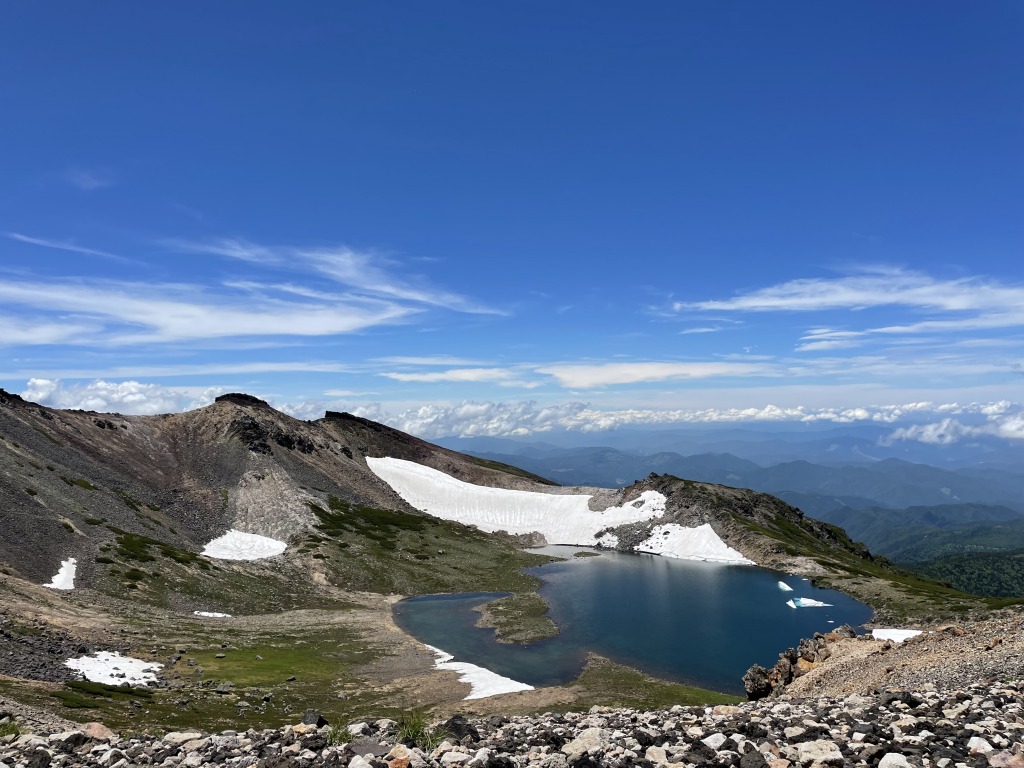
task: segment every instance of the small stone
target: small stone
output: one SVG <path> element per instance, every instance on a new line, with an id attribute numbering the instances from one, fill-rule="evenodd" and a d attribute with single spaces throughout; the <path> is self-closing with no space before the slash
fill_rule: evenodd
<path id="1" fill-rule="evenodd" d="M 899 753 L 890 752 L 884 755 L 879 762 L 878 768 L 910 768 L 910 764 L 905 756 Z"/>
<path id="2" fill-rule="evenodd" d="M 800 765 L 809 766 L 843 765 L 843 757 L 837 745 L 829 740 L 818 740 L 797 744 Z"/>

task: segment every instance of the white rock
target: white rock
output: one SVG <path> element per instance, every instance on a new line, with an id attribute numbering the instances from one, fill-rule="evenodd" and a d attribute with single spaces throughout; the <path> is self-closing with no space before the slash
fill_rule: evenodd
<path id="1" fill-rule="evenodd" d="M 909 763 L 906 757 L 899 753 L 886 753 L 881 759 L 878 765 L 878 768 L 911 768 Z"/>

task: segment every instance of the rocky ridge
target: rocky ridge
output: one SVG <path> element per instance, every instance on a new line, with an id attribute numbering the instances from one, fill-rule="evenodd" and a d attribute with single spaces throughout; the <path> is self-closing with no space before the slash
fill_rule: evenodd
<path id="1" fill-rule="evenodd" d="M 737 766 L 741 768 L 823 768 L 830 766 L 977 768 L 1024 768 L 1024 687 L 1018 682 L 997 682 L 944 691 L 928 684 L 917 690 L 889 690 L 866 696 L 769 699 L 735 706 L 681 707 L 652 711 L 593 707 L 589 712 L 529 717 L 451 718 L 434 733 L 442 742 L 423 749 L 411 740 L 401 741 L 396 721 L 362 722 L 331 728 L 315 713 L 308 713 L 303 724 L 272 730 L 225 731 L 216 735 L 192 731 L 153 736 L 118 737 L 96 724 L 48 734 L 9 734 L 0 738 L 0 764 L 20 768 L 79 766 L 122 768 L 137 765 L 196 768 L 207 765 L 270 768 L 279 766 L 367 768 L 595 768 Z"/>

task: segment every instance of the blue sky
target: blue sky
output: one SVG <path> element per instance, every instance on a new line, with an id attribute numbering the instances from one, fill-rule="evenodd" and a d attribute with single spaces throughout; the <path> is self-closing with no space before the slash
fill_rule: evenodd
<path id="1" fill-rule="evenodd" d="M 1020 264 L 1024 230 L 1024 10 L 1019 3 L 587 2 L 200 3 L 8 4 L 0 24 L 0 139 L 0 386 L 54 406 L 143 413 L 192 407 L 223 391 L 249 391 L 308 419 L 328 408 L 357 411 L 424 434 L 491 434 L 721 420 L 915 421 L 1024 437 L 1024 278 Z"/>

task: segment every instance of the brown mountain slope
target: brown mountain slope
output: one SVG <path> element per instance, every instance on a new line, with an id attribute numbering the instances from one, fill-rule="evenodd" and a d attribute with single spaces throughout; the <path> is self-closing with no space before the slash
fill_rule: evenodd
<path id="1" fill-rule="evenodd" d="M 311 505 L 327 510 L 332 500 L 412 514 L 416 513 L 365 465 L 365 455 L 398 455 L 426 463 L 474 483 L 516 488 L 532 483 L 521 473 L 511 474 L 380 425 L 344 414 L 333 414 L 316 422 L 303 422 L 271 408 L 264 402 L 246 395 L 225 395 L 207 407 L 183 413 L 154 416 L 128 416 L 48 409 L 0 390 L 0 531 L 0 561 L 20 576 L 38 583 L 48 581 L 64 558 L 78 558 L 80 584 L 89 586 L 95 574 L 95 559 L 122 533 L 144 536 L 183 552 L 195 552 L 231 527 L 284 540 L 310 533 L 320 522 Z"/>

